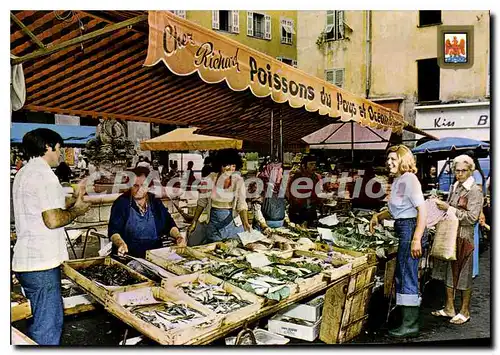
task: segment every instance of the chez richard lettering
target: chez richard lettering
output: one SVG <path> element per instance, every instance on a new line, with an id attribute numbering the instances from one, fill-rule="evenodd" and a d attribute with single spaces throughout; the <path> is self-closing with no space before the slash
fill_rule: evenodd
<path id="1" fill-rule="evenodd" d="M 164 51 L 168 54 L 173 54 L 179 49 L 185 48 L 188 44 L 195 45 L 195 41 L 194 41 L 192 33 L 184 33 L 178 32 L 176 26 L 166 25 L 163 32 L 163 47 Z"/>

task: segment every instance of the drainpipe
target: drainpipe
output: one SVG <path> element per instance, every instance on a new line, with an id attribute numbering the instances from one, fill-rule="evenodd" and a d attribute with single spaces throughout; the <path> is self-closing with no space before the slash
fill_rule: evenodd
<path id="1" fill-rule="evenodd" d="M 369 98 L 370 93 L 371 81 L 371 64 L 372 60 L 371 45 L 372 38 L 371 27 L 371 23 L 372 11 L 367 9 L 365 13 L 366 17 L 366 64 L 365 62 L 366 68 L 366 94 L 366 98 Z"/>

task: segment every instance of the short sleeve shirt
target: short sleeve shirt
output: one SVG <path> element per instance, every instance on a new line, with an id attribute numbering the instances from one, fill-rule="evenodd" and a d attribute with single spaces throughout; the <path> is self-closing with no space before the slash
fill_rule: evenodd
<path id="1" fill-rule="evenodd" d="M 391 186 L 391 192 L 388 204 L 389 210 L 394 219 L 411 218 L 417 217 L 417 208 L 425 202 L 422 191 L 421 185 L 417 177 L 413 174 L 408 172 L 396 178 L 395 178 Z"/>
<path id="2" fill-rule="evenodd" d="M 53 209 L 65 209 L 65 195 L 63 189 L 48 163 L 42 157 L 33 158 L 16 174 L 13 185 L 13 200 L 16 232 L 17 238 L 12 263 L 12 270 L 20 272 L 27 271 L 41 271 L 57 267 L 64 261 L 69 259 L 65 238 L 64 228 L 49 229 L 43 221 L 42 212 Z"/>

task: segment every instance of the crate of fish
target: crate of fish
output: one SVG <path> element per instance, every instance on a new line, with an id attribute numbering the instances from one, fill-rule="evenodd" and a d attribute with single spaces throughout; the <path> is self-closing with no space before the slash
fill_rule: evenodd
<path id="1" fill-rule="evenodd" d="M 235 264 L 227 264 L 215 269 L 210 269 L 210 274 L 220 278 L 244 290 L 266 298 L 271 300 L 280 301 L 296 293 L 297 291 L 297 285 L 290 281 L 286 281 L 267 275 L 263 272 L 260 272 L 255 269 Z"/>
<path id="2" fill-rule="evenodd" d="M 109 257 L 94 257 L 96 258 L 80 259 L 67 261 L 62 264 L 64 274 L 82 288 L 102 303 L 108 293 L 116 291 L 121 291 L 148 286 L 153 286 L 154 282 L 127 266 Z"/>
<path id="3" fill-rule="evenodd" d="M 323 282 L 324 275 L 322 265 L 308 262 L 310 261 L 305 258 L 285 259 L 277 257 L 269 257 L 271 264 L 269 265 L 255 268 L 258 272 L 263 274 L 285 282 L 292 282 L 297 285 L 297 292 L 301 292 L 314 287 Z"/>
<path id="4" fill-rule="evenodd" d="M 207 255 L 192 248 L 188 247 L 167 247 L 163 248 L 155 249 L 146 252 L 146 259 L 165 269 L 174 273 L 177 275 L 183 275 L 212 268 L 213 267 L 217 267 L 226 262 L 207 257 Z"/>
<path id="5" fill-rule="evenodd" d="M 356 259 L 351 256 L 342 254 L 336 255 L 333 253 L 329 254 L 321 252 L 313 252 L 296 250 L 293 257 L 289 260 L 292 262 L 299 263 L 303 262 L 320 266 L 323 274 L 329 281 L 334 281 L 350 273 L 353 267 L 352 261 Z"/>
<path id="6" fill-rule="evenodd" d="M 223 318 L 199 303 L 178 292 L 172 292 L 160 287 L 146 287 L 122 292 L 116 292 L 107 296 L 105 306 L 106 310 L 151 339 L 163 345 L 182 345 L 221 326 Z"/>
<path id="7" fill-rule="evenodd" d="M 203 253 L 208 257 L 219 261 L 228 262 L 245 262 L 245 255 L 251 253 L 251 251 L 238 247 L 236 243 L 216 242 L 205 245 L 192 248 Z"/>
<path id="8" fill-rule="evenodd" d="M 265 239 L 261 240 L 247 244 L 244 247 L 245 249 L 253 252 L 257 252 L 262 253 L 268 256 L 274 256 L 284 258 L 290 258 L 293 254 L 294 250 L 292 244 L 270 238 Z"/>
<path id="9" fill-rule="evenodd" d="M 353 250 L 341 248 L 334 246 L 334 245 L 322 242 L 316 242 L 315 244 L 316 248 L 315 252 L 321 252 L 326 253 L 337 252 L 341 254 L 353 256 L 355 260 L 352 260 L 353 268 L 369 263 L 376 262 L 376 255 L 370 251 L 366 252 L 355 251 Z"/>
<path id="10" fill-rule="evenodd" d="M 193 274 L 180 276 L 167 280 L 162 280 L 162 287 L 179 291 L 213 311 L 217 314 L 223 316 L 225 324 L 231 324 L 239 321 L 257 312 L 261 307 L 264 300 L 254 294 L 241 289 L 210 274 L 198 272 Z"/>

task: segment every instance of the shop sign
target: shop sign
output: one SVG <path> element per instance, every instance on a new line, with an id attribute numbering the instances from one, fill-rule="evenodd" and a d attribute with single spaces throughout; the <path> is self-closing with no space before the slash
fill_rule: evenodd
<path id="1" fill-rule="evenodd" d="M 148 51 L 144 66 L 153 66 L 162 61 L 176 75 L 184 76 L 197 72 L 203 81 L 213 84 L 224 80 L 233 91 L 242 91 L 249 88 L 256 97 L 270 97 L 276 102 L 281 103 L 288 102 L 293 108 L 305 107 L 306 110 L 335 118 L 339 117 L 343 121 L 355 121 L 362 125 L 401 133 L 406 124 L 401 114 L 353 94 L 315 77 L 309 75 L 295 68 L 239 43 L 219 33 L 209 30 L 177 16 L 167 11 L 149 11 L 149 32 Z"/>
<path id="2" fill-rule="evenodd" d="M 464 129 L 483 128 L 490 128 L 490 114 L 489 105 L 483 105 L 481 106 L 471 106 L 437 109 L 429 109 L 417 110 L 416 117 L 416 126 L 421 129 L 428 130 Z"/>

